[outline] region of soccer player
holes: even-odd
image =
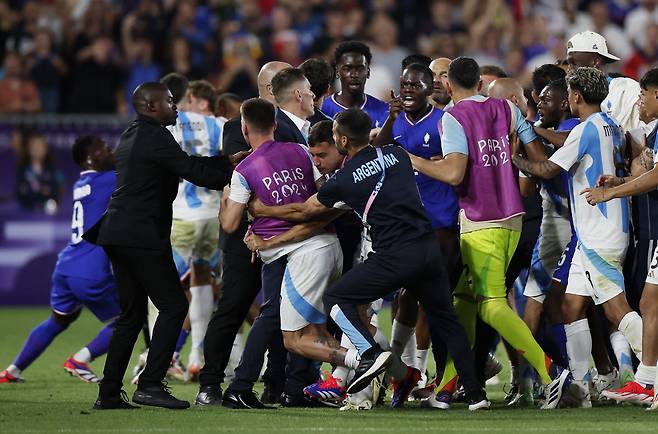
[[[496,65],[484,65],[480,67],[480,75],[482,82],[482,86],[479,91],[480,95],[484,96],[488,96],[488,91],[490,84],[498,79],[503,78],[508,78],[507,73],[503,69]]]
[[[431,101],[434,107],[444,110],[448,109],[452,106],[451,99],[447,89],[447,75],[448,67],[452,59],[442,57],[442,58],[433,59],[429,66],[434,75],[433,84],[433,93]]]
[[[578,239],[569,274],[569,281],[562,306],[570,368],[577,386],[577,405],[581,407],[591,407],[588,385],[589,375],[589,362],[592,349],[592,340],[586,315],[588,305],[592,300],[597,305],[602,305],[607,318],[628,340],[634,352],[641,358],[642,320],[636,312],[632,311],[625,298],[622,266],[628,244],[629,232],[628,204],[626,198],[616,199],[607,204],[591,207],[580,193],[583,189],[594,187],[598,177],[606,173],[615,173],[615,164],[621,160],[621,129],[607,114],[601,112],[601,103],[608,95],[608,82],[604,74],[596,68],[581,67],[571,71],[567,77],[571,113],[580,119],[581,123],[571,131],[564,145],[545,161],[530,161],[519,155],[513,155],[514,164],[526,173],[545,179],[550,179],[560,174],[561,170],[570,171],[570,184],[571,210]]]
[[[191,296],[190,300],[189,315],[192,339],[187,371],[190,380],[195,380],[202,366],[202,346],[208,324],[214,310],[214,299],[212,286],[211,263],[218,253],[219,224],[217,218],[219,208],[220,192],[196,186],[188,181],[184,180],[179,183],[177,196],[173,204],[173,219],[171,239],[175,262],[180,275],[190,266],[191,271],[189,292]],[[208,81],[194,81],[189,84],[184,100],[183,109],[179,112],[176,124],[168,128],[181,147],[188,155],[203,156],[214,156],[218,155],[221,144],[223,122],[214,117],[214,109],[217,96],[214,88]]]
[[[533,366],[547,387],[544,408],[555,408],[569,382],[569,374],[566,370],[552,382],[549,372],[551,362],[534,339],[526,325],[509,306],[506,299],[505,272],[520,237],[523,209],[516,171],[511,163],[509,134],[516,135],[524,145],[538,146],[537,138],[519,109],[508,101],[484,97],[478,94],[482,85],[479,66],[472,58],[460,57],[451,62],[448,72],[449,87],[455,106],[441,118],[441,138],[444,160],[430,161],[411,155],[411,160],[416,170],[433,178],[456,186],[461,210],[460,214],[461,246],[462,259],[472,279],[471,297],[476,303],[465,316],[469,318],[468,327],[473,327],[476,313],[495,330]],[[448,409],[457,378],[449,364],[446,369],[436,398],[432,398],[431,407]],[[525,146],[531,152],[532,146]]]
[[[392,100],[390,114],[375,142],[382,145],[394,141],[410,153],[425,159],[442,158],[441,140],[438,126],[444,111],[432,106],[429,101],[433,93],[434,76],[430,68],[420,64],[411,64],[403,70],[400,79],[400,97]],[[449,276],[450,290],[455,287],[462,268],[459,249],[459,235],[457,229],[457,217],[458,209],[457,198],[452,186],[433,179],[421,173],[416,173],[416,179],[422,203],[429,217],[439,242]],[[399,301],[399,310],[393,323],[392,340],[393,351],[400,355],[410,339],[415,353],[411,364],[424,374],[427,368],[427,359],[430,340],[423,312],[418,315],[420,321],[416,322],[417,301],[404,292]],[[445,351],[439,351],[438,359],[444,363]],[[411,336],[416,325],[416,337]]]
[[[658,302],[658,246],[653,253],[652,259],[646,270],[637,270],[647,276],[640,303],[643,327],[642,340],[642,359],[635,375],[635,380],[616,390],[604,391],[603,395],[617,401],[625,401],[637,403],[651,403],[651,410],[658,410],[658,401],[655,397],[656,376],[657,372],[656,363],[658,356]],[[657,132],[658,128],[654,128],[647,138],[645,151],[634,159],[632,177],[617,177],[613,175],[605,175],[599,178],[596,188],[585,188],[581,194],[585,193],[585,199],[592,205],[608,202],[614,199],[646,193],[650,193],[647,198],[655,208],[657,199],[655,191],[658,186],[658,139]],[[640,82],[641,87],[640,108],[646,112],[649,119],[658,119],[658,68],[653,68],[644,75]]]
[[[327,290],[324,299],[325,308],[359,351],[360,362],[347,392],[352,393],[364,389],[371,380],[386,369],[392,377],[395,388],[392,406],[397,407],[405,400],[420,377],[420,372],[403,364],[398,357],[387,351],[383,351],[361,319],[359,305],[367,304],[390,293],[400,287],[406,288],[421,302],[427,315],[433,342],[443,340],[451,353],[457,360],[471,411],[489,407],[489,403],[477,380],[473,366],[473,359],[463,327],[459,323],[453,309],[447,276],[438,245],[434,240],[431,224],[422,205],[408,155],[402,148],[393,145],[377,148],[368,145],[371,120],[363,110],[350,109],[337,116],[334,122],[334,137],[339,149],[346,150],[350,158],[344,167],[323,185],[317,195],[310,197],[305,203],[274,207],[264,207],[261,215],[275,216],[289,220],[302,221],[324,214],[336,205],[344,202],[360,215],[363,223],[372,233],[373,251],[363,263],[357,265]]]
[[[345,350],[325,329],[326,317],[322,300],[325,288],[340,276],[343,258],[336,235],[324,232],[300,242],[294,242],[259,251],[264,264],[263,281],[273,285],[278,284],[269,271],[280,263],[285,270],[277,281],[281,291],[280,323],[284,344],[288,350],[309,358],[354,368],[358,365],[358,353],[356,349]],[[254,150],[247,159],[236,167],[231,184],[230,195],[220,215],[222,226],[228,233],[235,230],[253,192],[266,205],[278,205],[303,201],[316,192],[316,182],[323,177],[314,166],[305,147],[301,144],[276,142],[273,138],[275,126],[273,105],[263,99],[252,99],[244,102],[241,109],[243,134]],[[288,231],[293,225],[288,222],[273,218],[256,218],[249,231],[262,238],[267,239]],[[256,403],[244,406],[244,400],[253,398],[253,392],[239,390],[233,383],[224,396],[224,406],[235,408],[264,408]],[[302,88],[309,94],[306,108],[310,116],[313,111],[311,86],[303,76]]]
[[[51,303],[52,312],[50,317],[32,330],[21,351],[13,363],[0,374],[0,383],[19,382],[24,381],[20,374],[44,352],[54,339],[79,317],[82,306],[86,306],[100,321],[107,324],[91,342],[65,361],[64,370],[86,382],[99,382],[98,378],[91,369],[89,362],[106,353],[114,327],[114,320],[121,312],[109,261],[103,249],[82,239],[83,232],[96,223],[106,208],[115,187],[114,161],[112,151],[99,137],[88,136],[77,139],[72,148],[73,161],[83,170],[73,187],[73,200],[72,231],[70,241],[60,253],[52,276]]]
[[[334,58],[336,73],[341,85],[341,90],[325,99],[322,106],[322,111],[331,118],[335,118],[336,114],[350,108],[360,108],[368,113],[373,122],[372,129],[382,127],[389,113],[389,108],[387,103],[365,93],[365,85],[370,73],[370,66],[372,55],[368,46],[362,42],[354,41],[346,41],[339,44],[335,49]]]

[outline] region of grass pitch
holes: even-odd
[[[359,433],[410,433],[427,432],[456,433],[625,433],[658,433],[658,413],[648,413],[638,407],[596,403],[591,410],[572,410],[540,411],[534,408],[512,409],[504,408],[502,386],[490,387],[487,391],[493,404],[492,411],[469,413],[464,404],[456,404],[447,412],[420,409],[416,403],[411,403],[404,409],[396,411],[380,407],[368,412],[339,412],[335,409],[280,409],[267,411],[245,410],[233,411],[222,408],[192,408],[183,412],[145,407],[131,411],[95,411],[91,409],[97,393],[97,387],[68,376],[62,367],[64,361],[95,336],[101,326],[92,315],[85,311],[76,323],[58,337],[48,350],[24,373],[27,383],[0,385],[0,434],[21,433],[159,433],[238,432],[247,433],[312,432]],[[49,315],[47,308],[12,309],[4,308],[0,310],[0,370],[11,363],[31,329]],[[172,383],[176,397],[193,401],[197,390],[197,385]],[[96,373],[101,375],[104,357],[93,362]],[[130,397],[135,387],[128,385],[124,387]],[[382,318],[382,324],[391,324],[387,318]],[[500,380],[508,378],[504,371]]]

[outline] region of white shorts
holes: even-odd
[[[656,245],[653,254],[651,261],[649,265],[647,276],[645,282],[649,284],[658,285],[658,245]]]
[[[549,216],[545,216],[542,221],[539,237],[534,247],[531,265],[527,283],[524,290],[524,295],[533,299],[540,303],[543,303],[550,288],[553,274],[559,262],[563,252],[571,237],[571,230],[569,221],[561,217]]]
[[[566,293],[591,298],[597,306],[624,292],[624,280],[622,270],[626,249],[588,249],[579,242],[574,254],[569,274],[568,283]]]
[[[280,307],[281,331],[297,331],[310,324],[326,324],[326,314],[322,297],[328,286],[340,278],[342,272],[343,256],[337,237],[331,234],[323,234],[308,239],[298,248],[287,254],[287,264],[281,287],[281,302]]]

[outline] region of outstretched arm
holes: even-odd
[[[461,184],[465,174],[468,163],[468,156],[461,153],[454,152],[447,155],[443,159],[437,160],[427,160],[409,153],[409,155],[414,168],[420,172],[430,177],[454,186]]]
[[[280,206],[267,206],[257,199],[252,200],[249,204],[249,212],[255,217],[268,217],[275,218],[292,222],[304,222],[318,218],[329,213],[334,212],[333,208],[327,208],[317,200],[317,193],[309,198],[306,202],[302,203],[287,204]]]
[[[563,146],[569,134],[569,131],[557,131],[540,127],[534,127],[535,133],[540,136],[547,141],[552,144],[557,148],[559,148]]]
[[[513,155],[512,161],[516,166],[517,168],[526,174],[544,179],[550,179],[558,175],[562,169],[559,165],[549,160],[537,161],[531,161],[519,155]]]

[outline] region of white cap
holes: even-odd
[[[599,54],[608,60],[608,62],[612,62],[620,60],[619,58],[609,53],[608,50],[605,38],[601,35],[592,31],[584,31],[574,35],[567,43],[567,54],[574,52],[586,52]]]

